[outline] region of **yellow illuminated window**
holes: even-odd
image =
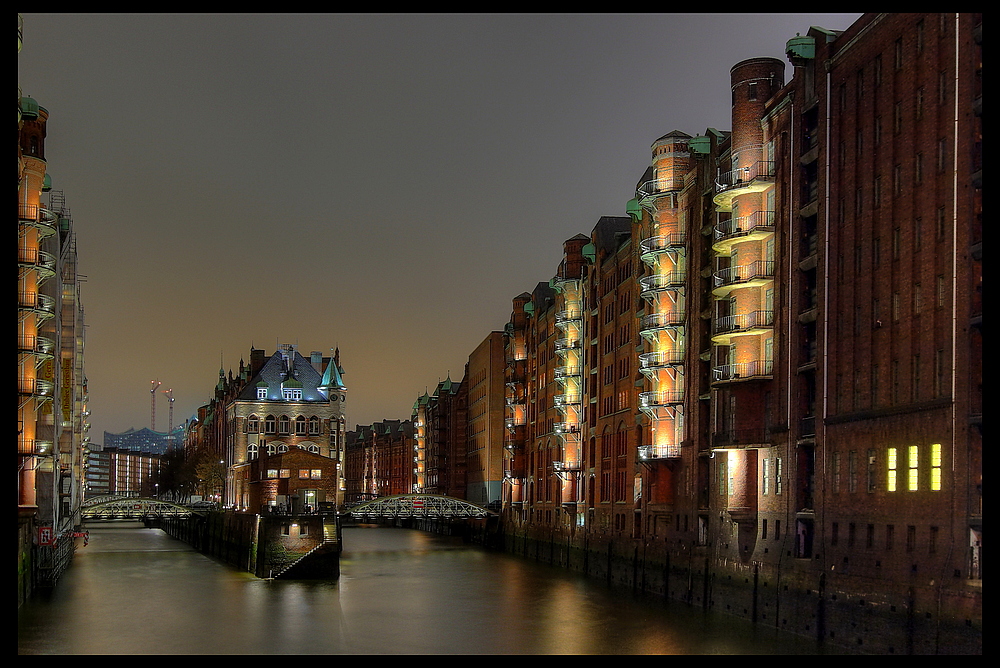
[[[909,446],[908,453],[908,491],[917,491],[918,489],[919,478],[918,473],[918,446]]]
[[[933,491],[941,491],[941,474],[942,460],[941,443],[931,444],[930,466],[931,464],[930,479],[930,489]]]
[[[896,448],[888,448],[887,471],[887,490],[891,492],[896,491],[897,456],[897,452]]]

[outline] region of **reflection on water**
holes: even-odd
[[[757,632],[745,622],[724,616],[707,616],[692,608],[609,588],[602,582],[519,558],[463,544],[462,540],[403,529],[345,528],[341,579],[328,582],[265,581],[212,560],[155,529],[107,527],[91,528],[90,546],[78,549],[73,565],[50,595],[34,597],[19,610],[19,654],[52,653],[175,654],[186,653],[267,654],[403,653],[408,654],[474,653],[485,654],[692,654],[815,653],[815,645],[766,630]]]

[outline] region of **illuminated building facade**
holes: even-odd
[[[332,357],[325,357],[319,352],[313,352],[308,359],[302,356],[293,344],[284,344],[269,358],[265,359],[263,350],[252,349],[250,367],[241,366],[240,381],[234,384],[233,396],[224,402],[224,460],[227,471],[224,505],[243,512],[259,512],[261,508],[252,506],[251,484],[258,481],[250,464],[264,454],[279,455],[298,449],[329,459],[332,465],[319,467],[325,475],[335,471],[335,480],[324,480],[316,487],[315,502],[342,504],[343,500],[343,461],[346,432],[344,409],[347,389],[343,381],[343,369],[340,365],[338,349]],[[267,497],[268,504],[289,505],[290,499]],[[225,379],[220,377],[219,392],[227,395]]]
[[[61,191],[53,191],[44,152],[48,111],[31,98],[19,96],[18,113],[18,203],[17,346],[18,371],[17,416],[19,564],[18,603],[29,594],[40,549],[53,550],[59,542],[48,540],[72,530],[79,522],[84,489],[84,449],[88,439],[87,383],[84,373],[84,324],[73,222]],[[19,15],[18,48],[20,52],[22,29]],[[48,570],[56,578],[61,568]]]
[[[158,485],[163,464],[161,454],[137,449],[95,446],[90,448],[87,457],[86,494],[88,498],[104,496],[122,496],[154,498],[159,495]]]
[[[842,34],[814,27],[786,44],[788,61],[754,57],[731,68],[731,129],[694,135],[674,130],[656,141],[625,218],[603,217],[590,235],[568,240],[554,280],[515,298],[505,337],[507,400],[503,513],[510,548],[627,583],[641,573],[645,587],[709,608],[713,607],[827,641],[873,643],[884,652],[931,651],[941,629],[974,637],[981,620],[982,533],[981,138],[981,14],[867,14]],[[842,622],[861,604],[870,616],[911,620],[866,633]]]

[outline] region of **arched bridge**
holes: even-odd
[[[156,499],[133,497],[121,498],[100,499],[98,502],[85,505],[81,511],[83,520],[143,519],[153,517],[188,517],[198,512],[191,508]]]
[[[422,494],[405,494],[378,498],[360,504],[344,512],[357,520],[397,518],[456,519],[479,519],[498,515],[494,512],[461,499],[442,495]]]

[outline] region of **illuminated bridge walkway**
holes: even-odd
[[[493,516],[499,516],[495,512],[461,499],[441,495],[423,494],[406,494],[377,498],[367,501],[345,511],[343,515],[348,515],[358,520],[397,519],[413,518],[420,519],[481,519]]]
[[[135,497],[101,497],[86,503],[82,509],[82,517],[84,521],[114,520],[130,519],[139,520],[150,518],[177,517],[189,517],[196,514],[200,514],[198,510],[173,503],[155,499]]]

